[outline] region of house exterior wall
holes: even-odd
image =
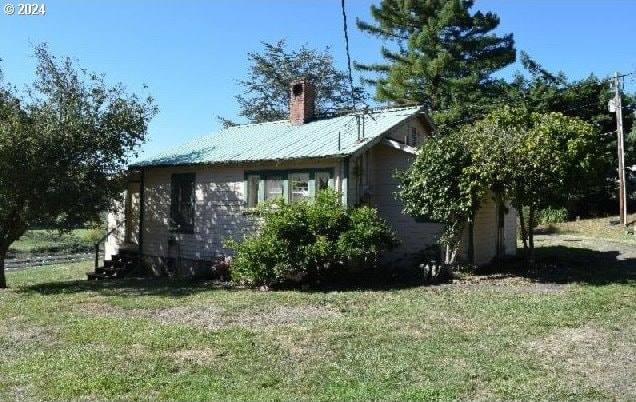
[[[120,245],[124,243],[125,239],[125,201],[114,201],[107,216],[107,229],[109,234],[105,242],[105,258],[110,260],[110,256],[114,255],[118,252]],[[123,194],[124,200],[127,194]]]
[[[224,241],[231,238],[239,240],[256,229],[258,220],[247,211],[247,172],[271,171],[292,172],[328,170],[331,174],[330,185],[343,194],[343,202],[348,205],[367,204],[378,209],[380,215],[391,224],[401,242],[400,247],[384,256],[386,262],[413,262],[413,256],[436,242],[443,229],[439,224],[423,222],[402,213],[404,204],[396,198],[397,184],[394,175],[397,170],[406,170],[416,155],[380,143],[354,156],[332,159],[296,160],[263,163],[185,166],[145,168],[143,176],[144,187],[142,236],[144,263],[156,274],[163,273],[167,265],[175,268],[180,274],[191,275],[214,258],[231,254],[231,250],[224,247]],[[172,174],[193,173],[195,198],[193,233],[178,233],[170,230],[170,219]],[[121,228],[108,238],[106,258],[116,253],[120,245],[126,242],[139,244],[139,183],[131,183],[128,189],[127,213],[117,212],[109,215],[109,229],[128,217],[128,233]],[[475,260],[479,263],[488,262],[495,254],[496,232],[496,209],[492,201],[487,201],[475,220]],[[425,140],[428,134],[423,119],[413,117],[389,131],[386,136],[401,143],[416,146]],[[514,253],[516,246],[516,213],[509,213],[505,219],[505,235],[506,253]]]
[[[497,213],[495,201],[490,197],[486,197],[475,217],[473,228],[474,260],[475,265],[482,265],[489,262],[496,256],[497,222]],[[468,245],[468,240],[464,243]]]
[[[409,165],[413,156],[381,144],[372,148],[370,153],[369,174],[371,179],[370,184],[370,205],[378,209],[379,214],[391,224],[401,242],[401,246],[385,256],[386,260],[397,262],[401,260],[407,261],[413,258],[415,254],[436,242],[442,230],[442,226],[434,223],[419,222],[413,217],[403,213],[403,203],[396,197],[397,183],[394,175],[397,170],[405,170]]]
[[[517,248],[517,222],[518,214],[516,209],[509,204],[511,203],[506,203],[506,212],[504,216],[504,240],[505,250],[504,254],[507,256],[516,256]]]
[[[249,220],[241,214],[242,196],[243,170],[238,168],[226,168],[181,167],[177,168],[159,168],[146,170],[144,176],[145,180],[143,236],[143,255],[196,259],[210,259],[213,255],[224,254],[223,242],[229,231],[237,227],[243,228],[249,226]],[[173,173],[195,173],[195,202],[194,233],[172,233],[169,226],[171,197],[171,178]]]
[[[140,203],[140,182],[130,182],[128,186],[126,197],[125,213],[126,225],[125,242],[133,244],[138,244]]]
[[[487,195],[482,202],[480,208],[475,217],[473,228],[474,262],[477,265],[482,265],[490,263],[497,254],[497,216],[498,212],[496,204],[491,195]],[[516,255],[516,226],[517,214],[516,210],[507,203],[505,207],[507,212],[504,215],[503,244],[504,248],[503,255],[508,256],[512,256]],[[468,229],[467,227],[462,235],[459,253],[460,258],[466,261],[468,258],[468,244],[469,240]]]
[[[389,131],[386,137],[397,141],[401,143],[416,147],[423,143],[429,135],[429,131],[424,124],[423,118],[412,117]],[[415,139],[415,143],[411,142]],[[415,133],[415,138],[412,137]]]
[[[216,257],[232,254],[230,250],[224,247],[224,240],[232,238],[238,240],[254,230],[257,222],[253,215],[246,214],[245,171],[273,170],[294,172],[310,169],[322,169],[334,172],[331,181],[333,187],[340,190],[347,181],[342,177],[344,166],[343,160],[326,160],[305,160],[235,166],[227,165],[148,168],[144,169],[144,196],[143,253],[146,265],[154,273],[161,274],[168,260],[182,275],[196,275],[202,262],[209,261]],[[194,229],[193,233],[177,233],[170,230],[171,178],[174,173],[195,173],[195,186]],[[112,239],[109,256],[114,253],[123,240],[122,236]]]

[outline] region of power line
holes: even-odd
[[[341,4],[343,19],[343,27],[345,42],[345,46],[347,58],[348,68],[348,75],[351,93],[351,98],[352,106],[355,110],[355,99],[353,81],[352,74],[351,61],[349,47],[348,29],[347,22],[347,18],[345,8],[345,0],[341,0]]]

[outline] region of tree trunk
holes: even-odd
[[[534,207],[530,205],[529,210],[529,228],[528,232],[529,244],[529,267],[534,269],[535,261],[534,243],[533,232],[533,224],[535,217],[536,212]]]
[[[4,289],[7,287],[5,273],[5,258],[7,250],[5,248],[4,250],[0,250],[0,289]]]
[[[527,263],[529,262],[528,245],[527,236],[528,238],[528,232],[526,229],[523,211],[523,206],[519,206],[518,211],[520,224],[521,234],[524,249],[523,254],[525,262]]]
[[[472,214],[469,219],[468,226],[468,248],[467,252],[468,256],[468,263],[472,265],[474,265],[475,261],[474,256],[474,214]]]
[[[446,244],[445,255],[444,263],[447,264],[451,263],[450,262],[450,245],[448,244]]]

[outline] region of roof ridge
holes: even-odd
[[[405,105],[374,108],[366,109],[372,113],[377,113],[389,111],[398,111],[412,109],[419,109],[423,107],[422,103],[409,106]],[[290,121],[286,119],[282,119],[278,120],[274,120],[264,122],[239,124],[218,130],[215,132],[246,127],[252,127],[271,124],[280,124]],[[357,113],[365,110],[363,109],[358,111],[356,110],[347,111],[341,114],[322,116],[319,115],[317,120],[313,120],[304,124],[308,124],[314,121],[324,120],[328,120],[333,118],[349,116],[353,116]],[[333,113],[338,113],[337,111]]]
[[[276,120],[264,122],[256,123],[251,123],[239,124],[224,128],[220,130],[217,130],[217,132],[220,131],[239,128],[251,126],[255,126],[273,124],[277,124],[289,121],[285,119],[280,119],[282,120]]]

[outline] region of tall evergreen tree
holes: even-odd
[[[366,81],[376,86],[376,97],[380,100],[399,102],[415,102],[428,106],[434,120],[439,124],[452,126],[483,114],[493,102],[484,100],[487,95],[492,96],[498,87],[491,78],[491,74],[515,61],[513,34],[498,36],[492,32],[499,24],[499,18],[494,13],[470,12],[474,2],[469,0],[382,0],[379,6],[371,5],[371,14],[376,23],[369,23],[358,19],[357,24],[360,29],[389,43],[381,49],[385,64],[356,64],[357,69],[378,74]]]

